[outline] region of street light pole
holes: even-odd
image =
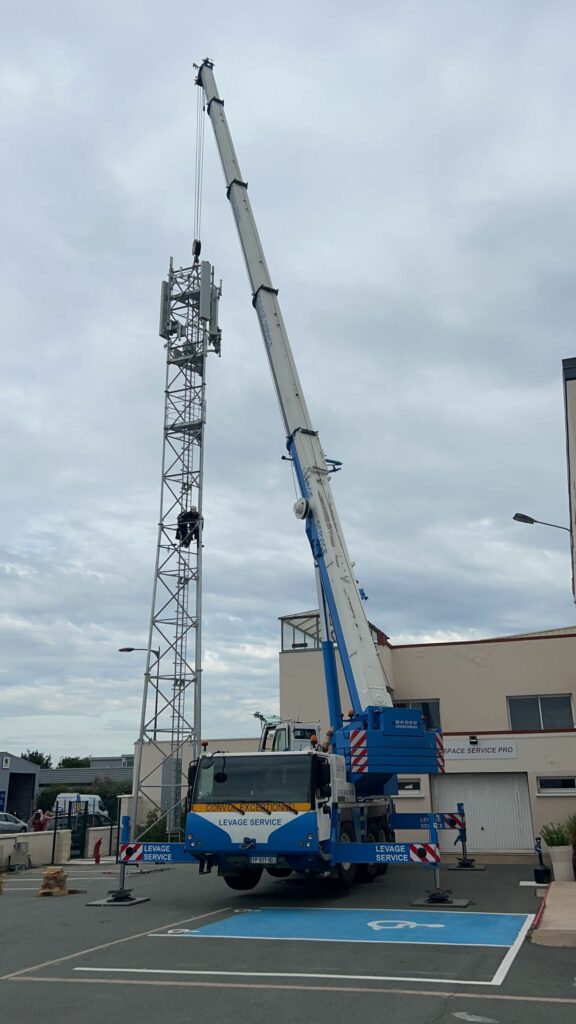
[[[532,525],[537,524],[543,525],[554,528],[560,529],[570,533],[572,532],[569,527],[538,520],[528,515],[518,512],[513,515],[513,520],[519,522]]]
[[[139,738],[136,748],[133,771],[133,798],[131,812],[131,819],[130,838],[134,840],[136,831],[139,791],[140,787],[142,756],[142,738],[144,734],[146,723],[146,714],[148,690],[150,679],[150,673],[148,667],[145,676],[141,712],[141,718]],[[130,653],[138,651],[156,655],[157,679],[155,703],[154,739],[156,739],[159,678],[159,669],[160,649],[124,647],[117,650],[121,653]]]
[[[154,720],[153,740],[157,740],[157,727],[158,705],[160,674],[160,667],[159,663],[160,659],[160,649],[152,649],[144,648],[124,647],[117,650],[121,653],[129,653],[137,651],[154,654],[156,658],[156,684]]]

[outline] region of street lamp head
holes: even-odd
[[[534,518],[529,516],[522,513],[517,512],[513,517],[515,521],[534,525],[537,521]]]
[[[144,652],[148,652],[148,648],[123,647],[117,650],[121,653]],[[150,648],[150,653],[154,654],[158,660],[160,657],[160,649],[156,649]]]

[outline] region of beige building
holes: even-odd
[[[574,701],[576,693],[576,626],[562,630],[470,642],[393,645],[381,630],[372,629],[395,705],[419,707],[431,728],[442,727],[446,746],[446,775],[432,777],[406,776],[399,779],[398,811],[453,810],[459,801],[465,804],[471,852],[520,854],[532,852],[535,837],[544,823],[562,820],[576,811],[576,733],[574,729]],[[280,656],[280,715],[321,722],[323,730],[329,726],[316,611],[282,617],[282,648]],[[341,675],[342,709],[346,711],[350,705]],[[446,850],[453,850],[454,835],[448,832],[443,835]]]

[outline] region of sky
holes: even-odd
[[[562,531],[512,522],[516,510],[561,526],[569,523],[561,360],[576,355],[575,4],[566,2],[428,0],[325,0],[185,2],[26,0],[2,5],[0,44],[1,317],[0,748],[16,754],[31,747],[59,756],[129,753],[138,731],[144,655],[116,653],[119,646],[146,646],[158,520],[165,353],[157,332],[160,284],[170,260],[189,266],[193,233],[196,103],[193,63],[211,57],[311,414],[327,455],[344,462],[333,489],[370,618],[397,643],[483,638],[574,625],[568,535]],[[313,568],[303,529],[292,513],[294,490],[280,419],[211,128],[206,124],[201,253],[222,277],[222,360],[209,357],[205,462],[203,735],[214,737],[255,735],[253,712],[277,710],[279,617],[316,606]]]

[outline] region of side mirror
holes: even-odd
[[[319,786],[317,791],[318,795],[321,799],[329,799],[332,794],[332,790],[330,784],[324,784]]]
[[[316,779],[318,788],[325,786],[329,786],[331,781],[331,769],[329,761],[325,759],[318,759],[316,769]]]
[[[194,785],[199,763],[198,760],[196,760],[189,763],[188,772],[188,786],[191,787]]]

